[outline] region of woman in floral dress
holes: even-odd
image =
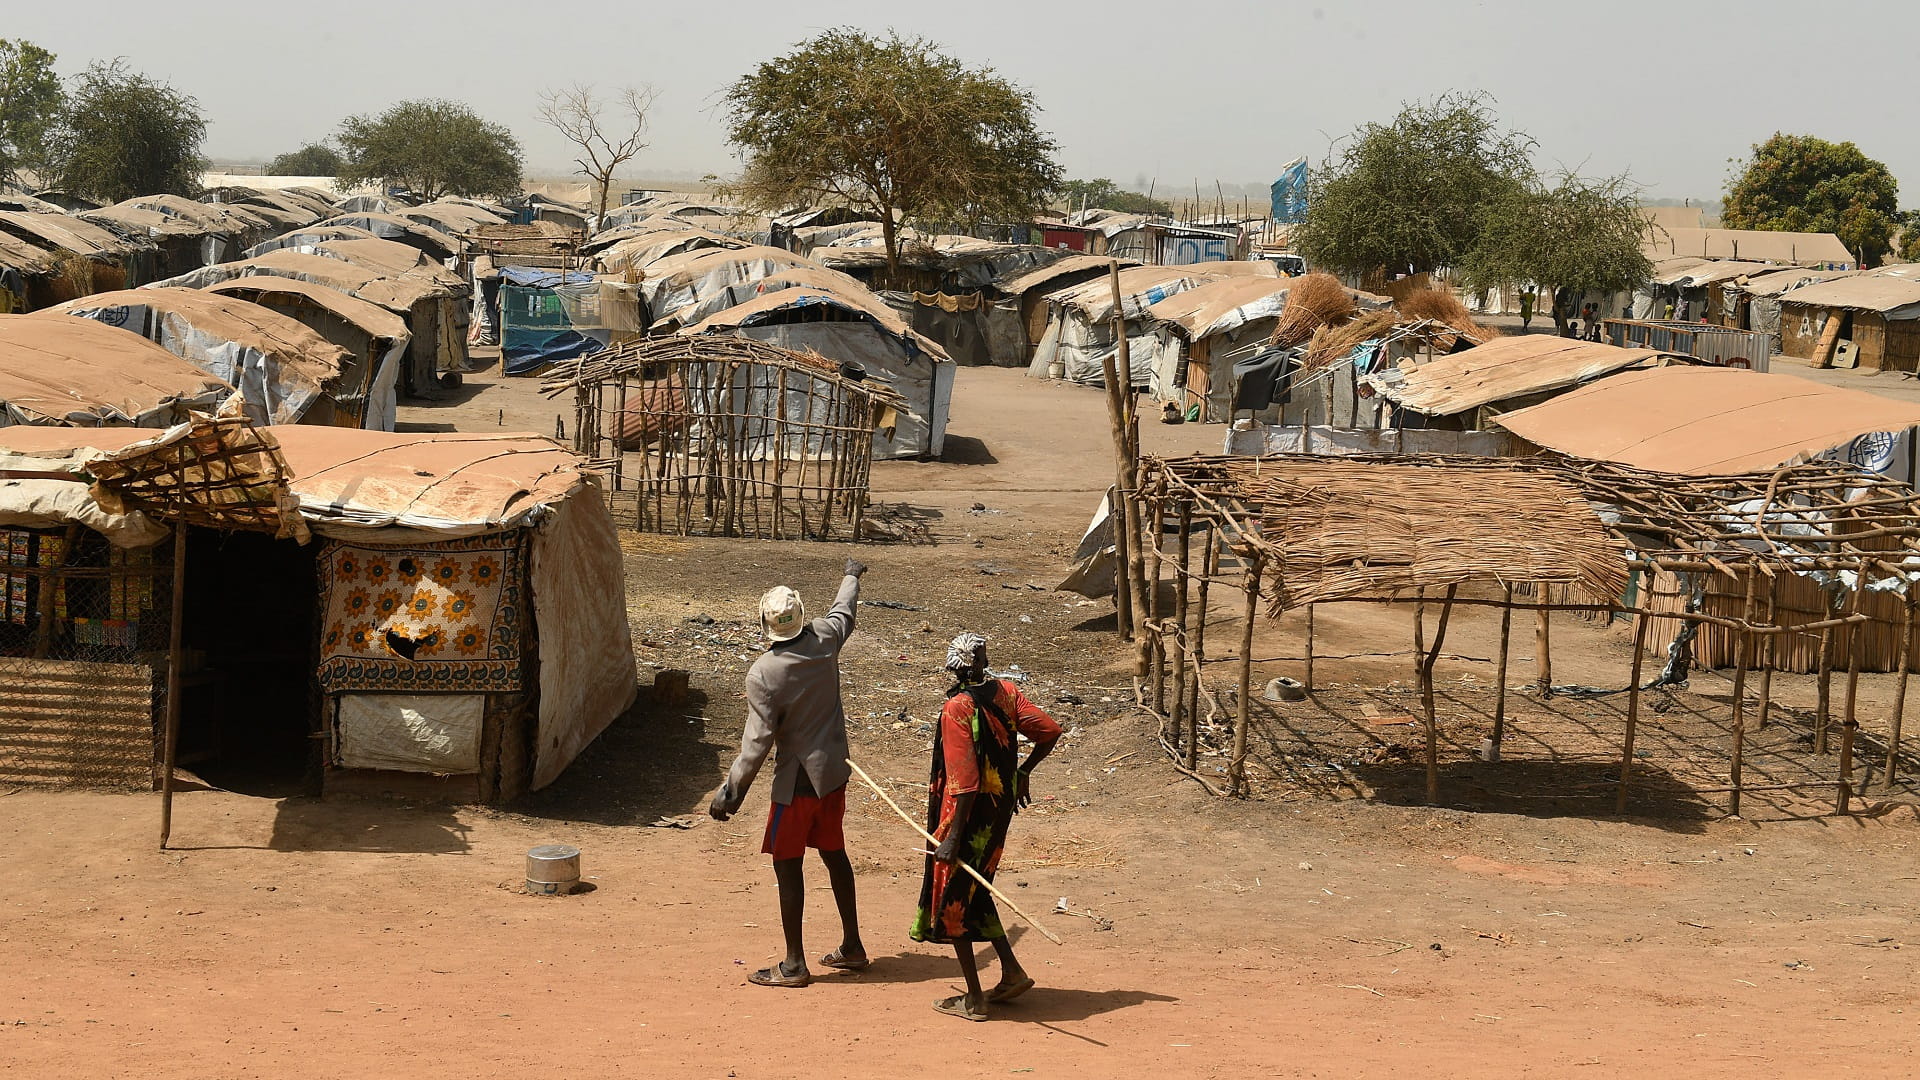
[[[917,915],[910,933],[913,940],[954,945],[968,992],[934,1002],[937,1010],[974,1021],[985,1021],[987,1004],[1009,1001],[1034,986],[1014,955],[989,891],[957,865],[963,861],[991,881],[1000,860],[1012,817],[1030,801],[1029,775],[1062,735],[1059,725],[1008,681],[988,678],[985,638],[967,632],[950,643],[945,668],[956,678],[938,724],[932,755],[927,829],[940,843],[927,860]],[[972,943],[990,942],[1001,962],[1001,979],[990,991],[982,992]],[[1019,761],[1016,735],[1023,735],[1034,745],[1024,764]]]

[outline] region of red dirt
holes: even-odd
[[[1645,801],[1625,820],[1594,802],[1530,801],[1484,770],[1577,767],[1517,738],[1505,764],[1478,767],[1452,749],[1443,809],[1407,804],[1424,771],[1403,762],[1318,791],[1328,740],[1391,730],[1343,717],[1406,673],[1404,657],[1321,662],[1323,730],[1289,714],[1264,725],[1255,801],[1216,801],[1169,771],[1147,725],[1124,707],[1124,656],[1101,626],[1108,608],[1024,586],[1052,584],[1110,470],[1100,395],[972,368],[961,372],[953,418],[963,464],[886,463],[875,470],[877,497],[933,511],[934,546],[866,546],[869,597],[914,603],[927,613],[866,608],[846,661],[856,755],[904,795],[925,775],[923,723],[938,703],[937,652],[958,626],[987,627],[997,658],[1035,673],[1029,691],[1077,731],[1034,780],[1042,802],[1017,821],[1000,883],[1067,944],[1024,933],[1017,947],[1040,987],[981,1026],[934,1014],[928,1005],[959,982],[952,956],[904,938],[919,874],[913,838],[866,792],[851,793],[848,829],[874,968],[788,992],[748,986],[744,976],[780,952],[772,874],[758,847],[764,784],[732,823],[643,828],[700,809],[734,748],[752,598],[776,579],[822,597],[844,547],[630,537],[629,590],[636,647],[646,664],[694,671],[691,705],[637,708],[551,788],[504,812],[357,800],[266,799],[189,789],[175,807],[175,851],[155,852],[155,795],[0,788],[0,1070],[13,1077],[380,1076],[486,1078],[549,1074],[776,1077],[1007,1076],[1608,1076],[1675,1068],[1690,1076],[1907,1075],[1920,1009],[1913,935],[1915,814],[1901,807],[1877,817],[1727,820],[1714,805]],[[552,429],[553,404],[481,376],[467,403],[407,413],[416,422]],[[516,889],[530,845],[578,843],[593,892],[564,898],[530,898]],[[1406,650],[1406,614],[1342,608],[1319,625],[1330,654]],[[1555,626],[1559,678],[1620,681],[1625,647],[1609,630]],[[817,863],[809,866],[809,950],[835,944],[831,900]],[[1150,426],[1147,448],[1210,449],[1222,429]],[[1491,669],[1462,659],[1440,670],[1464,710]],[[1457,620],[1447,651],[1484,658],[1491,631],[1480,617]],[[1714,766],[1717,744],[1689,758],[1677,737],[1661,764]],[[1286,624],[1255,643],[1264,657],[1298,648]],[[1454,739],[1475,745],[1481,732],[1461,713]]]

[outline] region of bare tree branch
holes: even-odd
[[[597,189],[596,210],[598,219],[606,217],[611,181],[620,167],[650,145],[642,140],[658,90],[649,85],[631,85],[620,88],[611,98],[602,98],[591,84],[576,84],[566,89],[542,91],[538,113],[541,119],[580,149],[576,163]]]

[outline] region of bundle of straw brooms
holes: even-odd
[[[1349,290],[1333,275],[1324,273],[1310,273],[1291,283],[1286,302],[1269,343],[1286,348],[1294,348],[1306,344],[1319,329],[1344,322],[1354,314],[1356,307]]]

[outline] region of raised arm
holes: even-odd
[[[855,629],[861,577],[869,569],[863,564],[849,557],[846,564],[846,573],[839,588],[834,605],[826,616],[819,621],[818,631],[824,643],[837,650],[847,639]]]

